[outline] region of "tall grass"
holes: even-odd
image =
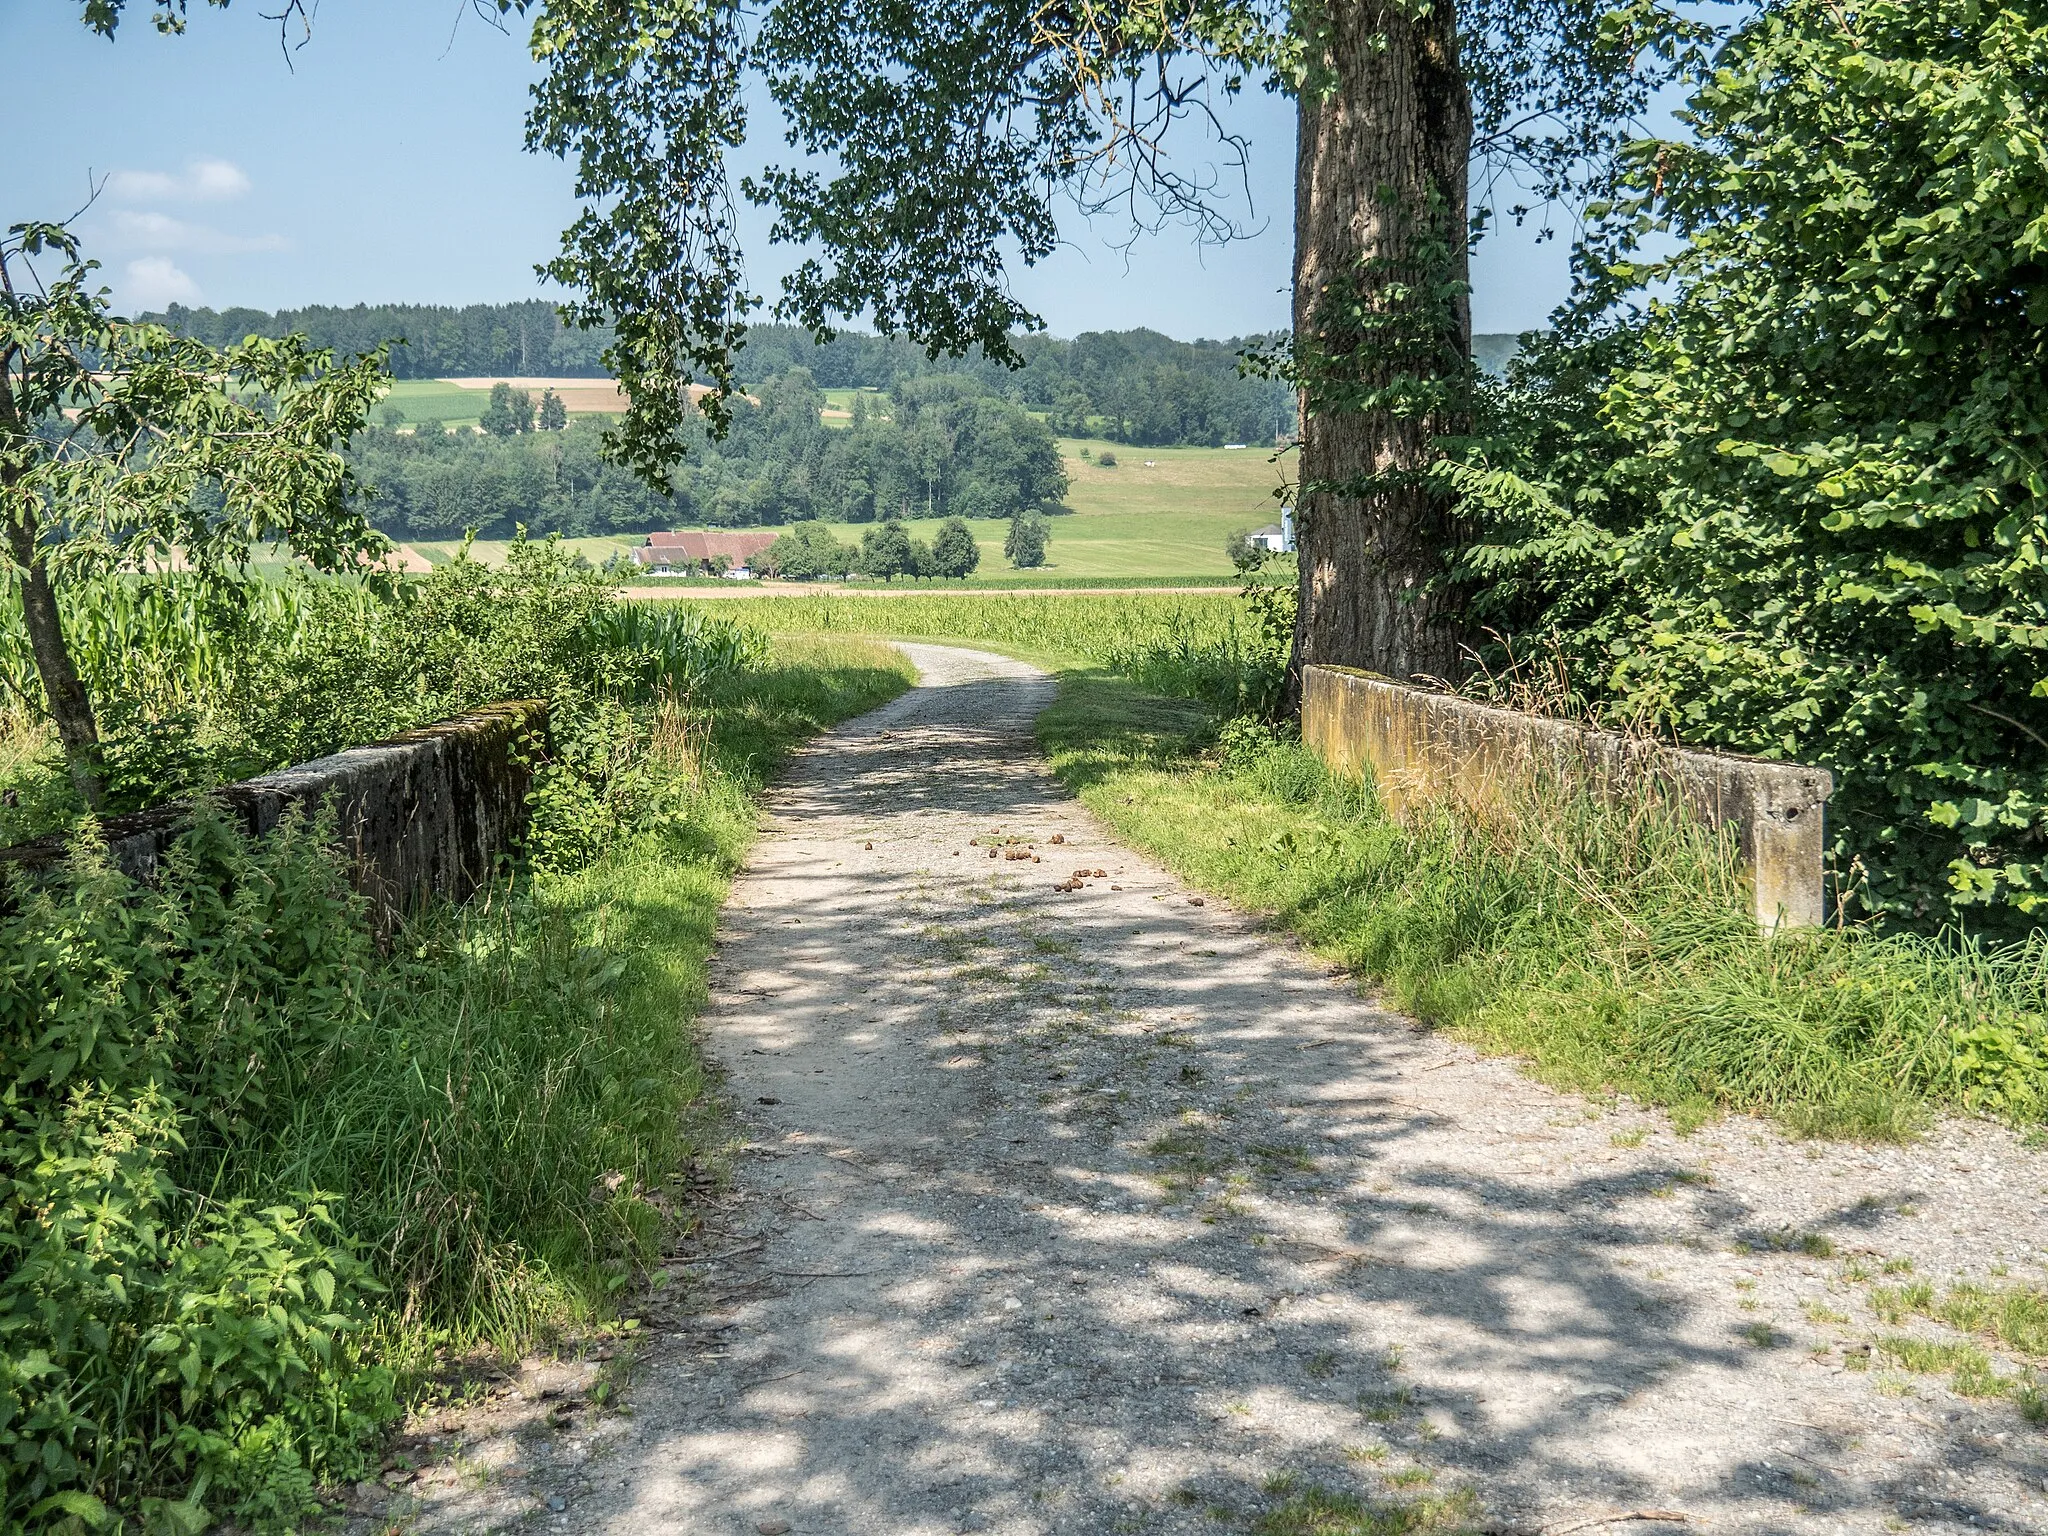
[[[380,729],[506,691],[546,691],[557,701],[555,753],[538,778],[534,855],[522,875],[467,905],[422,911],[380,952],[317,829],[292,826],[253,846],[201,803],[156,889],[139,890],[93,856],[90,838],[54,887],[0,889],[0,1054],[12,1090],[0,1110],[0,1466],[0,1525],[196,1529],[224,1513],[256,1529],[294,1528],[314,1507],[315,1482],[362,1475],[369,1441],[438,1356],[479,1348],[519,1350],[611,1315],[637,1269],[694,1216],[684,1176],[717,1137],[690,1031],[723,890],[753,834],[755,795],[785,750],[824,725],[885,700],[910,680],[900,654],[859,637],[766,641],[720,617],[679,612],[613,620],[611,589],[545,555],[523,570],[438,572],[398,602],[350,587],[309,585],[289,630],[215,661],[206,625],[169,608],[155,615],[157,703],[196,704],[203,727],[270,750]]]
[[[634,748],[669,777],[670,791],[635,829],[581,868],[427,914],[400,935],[350,1039],[326,1042],[293,1070],[293,1082],[320,1083],[319,1092],[290,1092],[291,1118],[233,1177],[239,1185],[348,1191],[351,1226],[372,1245],[401,1317],[435,1337],[514,1348],[589,1318],[688,1211],[686,1193],[672,1184],[718,1133],[703,1103],[705,1079],[685,1026],[703,1000],[704,968],[723,891],[753,838],[755,797],[788,747],[825,725],[887,699],[910,679],[900,655],[868,642],[782,638],[685,709],[672,696],[653,707]]]
[[[1797,1131],[1875,1137],[1907,1135],[1931,1108],[1973,1109],[2027,1122],[2048,1118],[2048,939],[1992,951],[1924,937],[1832,929],[1768,938],[1758,934],[1733,846],[1655,800],[1625,811],[1585,796],[1510,799],[1484,821],[1438,806],[1390,816],[1368,782],[1332,777],[1311,753],[1247,721],[1217,733],[1207,712],[1098,677],[1072,676],[1040,728],[1057,769],[1109,823],[1193,880],[1280,915],[1315,948],[1382,984],[1395,1004],[1491,1049],[1520,1054],[1546,1079],[1582,1090],[1622,1092],[1675,1107],[1685,1119],[1727,1108],[1774,1114]]]
[[[694,605],[686,597],[674,600],[678,606],[701,606],[763,630],[862,634],[991,643],[1057,664],[1125,665],[1150,646],[1181,647],[1189,660],[1204,652],[1218,659],[1241,657],[1255,640],[1255,629],[1242,603],[1227,594],[1171,594],[1075,595],[753,597],[707,601]]]
[[[762,642],[728,614],[620,602],[614,584],[553,546],[519,542],[497,568],[458,558],[425,577],[378,584],[303,576],[210,588],[191,575],[112,579],[62,588],[66,631],[100,719],[110,810],[128,810],[382,737],[507,697],[544,697],[553,704],[557,740],[587,757],[579,737],[599,703],[696,690],[759,659]],[[41,694],[16,607],[0,607],[0,674],[14,708],[0,711],[0,845],[62,828],[81,811],[40,720]]]
[[[1280,700],[1287,646],[1241,599],[1223,594],[1076,595],[837,597],[766,597],[719,600],[711,611],[738,614],[747,624],[770,630],[845,632],[983,643],[1056,667],[1089,666],[1127,676],[1158,692],[1201,700],[1222,713],[1271,713]]]

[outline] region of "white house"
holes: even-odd
[[[1283,510],[1283,522],[1255,530],[1246,535],[1248,543],[1265,549],[1271,553],[1284,553],[1295,552],[1296,545],[1291,508]]]

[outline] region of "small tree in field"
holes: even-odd
[[[823,522],[808,521],[795,524],[778,537],[767,553],[766,564],[771,571],[787,579],[802,580],[843,576],[857,564],[858,551],[839,542]]]
[[[49,710],[77,793],[94,810],[104,804],[105,784],[95,713],[63,631],[57,594],[59,585],[182,560],[206,579],[243,565],[257,541],[283,541],[322,570],[347,567],[387,546],[352,502],[353,481],[340,449],[364,425],[388,381],[383,350],[342,367],[299,337],[255,338],[225,350],[110,315],[104,290],[90,286],[97,264],[81,260],[75,240],[60,224],[14,225],[0,245],[0,513],[9,571]],[[60,259],[61,273],[45,287],[32,259],[46,253]]]
[[[1041,567],[1045,562],[1051,532],[1046,518],[1035,512],[1024,512],[1013,518],[1005,539],[1004,552],[1013,567],[1020,569]]]
[[[930,552],[931,574],[958,579],[967,577],[978,567],[980,556],[978,547],[965,521],[959,518],[948,518],[934,536]]]
[[[553,389],[549,388],[544,391],[539,407],[538,424],[541,431],[559,431],[566,428],[568,417],[565,404]]]
[[[863,537],[858,568],[863,575],[882,577],[886,582],[898,574],[915,573],[916,565],[912,542],[900,522],[892,519],[867,530]]]

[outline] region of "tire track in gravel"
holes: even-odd
[[[907,644],[922,685],[801,753],[770,800],[770,828],[731,895],[704,1032],[746,1129],[733,1196],[695,1274],[703,1307],[656,1339],[604,1447],[527,1505],[547,1530],[920,1535],[1243,1530],[1287,1480],[1387,1500],[1472,1492],[1471,1529],[1535,1531],[1650,1510],[1691,1517],[1628,1524],[1638,1531],[2048,1530],[2044,1439],[2006,1402],[1956,1399],[1929,1378],[1891,1378],[1845,1349],[1877,1326],[1838,1259],[1771,1250],[1774,1234],[1827,1232],[1842,1254],[1914,1254],[1923,1273],[2029,1264],[2044,1255],[2041,1161],[1996,1128],[1951,1123],[1913,1147],[1801,1146],[1741,1119],[1681,1139],[1661,1116],[1557,1094],[1377,1007],[1261,923],[1190,894],[1155,864],[1121,848],[1047,774],[1031,732],[1054,684],[1025,664],[968,650]],[[988,856],[1017,837],[1039,860]]]

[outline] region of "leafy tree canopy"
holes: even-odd
[[[979,567],[980,553],[970,529],[960,518],[948,518],[933,536],[930,554],[930,574],[950,578],[965,578]]]
[[[611,445],[626,463],[658,480],[690,443],[694,378],[716,386],[702,408],[721,426],[740,391],[736,352],[759,299],[747,284],[726,157],[747,138],[749,82],[765,87],[803,158],[741,181],[740,193],[773,212],[772,238],[814,250],[785,280],[775,313],[820,335],[857,316],[946,354],[977,347],[1001,363],[1019,359],[1014,337],[1042,326],[1009,290],[1007,261],[1040,262],[1056,247],[1061,205],[1128,218],[1140,229],[1182,223],[1207,240],[1234,235],[1230,174],[1242,181],[1243,145],[1228,129],[1228,102],[1250,85],[1311,97],[1337,89],[1324,12],[1270,0],[1125,0],[1108,6],[967,0],[772,0],[489,0],[500,13],[533,13],[532,51],[545,68],[527,122],[528,147],[574,159],[583,209],[545,273],[579,296],[564,311],[577,326],[614,328],[606,359],[633,402]],[[1473,151],[1491,168],[1476,200],[1481,220],[1594,175],[1628,123],[1704,32],[1668,0],[1462,0],[1453,34],[1473,96]],[[1376,0],[1392,26],[1440,12],[1453,0]],[[111,35],[126,0],[88,0],[86,24]],[[1169,134],[1207,132],[1214,151],[1169,156]],[[163,0],[154,18],[163,30],[183,29],[187,0]],[[296,0],[281,25],[307,20]],[[1224,173],[1179,170],[1221,161]]]
[[[1991,933],[2036,925],[2048,907],[2048,419],[2048,141],[2039,84],[2048,74],[2048,4],[2041,0],[1778,0],[1742,27],[1694,87],[1683,141],[1644,141],[1630,152],[1622,195],[1599,213],[1576,335],[1519,366],[1497,435],[1453,475],[1487,528],[1465,564],[1484,587],[1487,620],[1527,652],[1561,651],[1580,686],[1622,715],[1654,718],[1690,741],[1820,763],[1838,777],[1829,813],[1850,906],[1926,926],[1960,919]]]
[[[209,576],[243,565],[255,543],[281,540],[324,570],[348,567],[384,546],[353,498],[355,482],[341,448],[367,421],[385,383],[380,352],[339,367],[299,338],[259,339],[221,351],[157,326],[116,319],[71,235],[58,225],[22,224],[0,242],[0,524],[50,707],[81,795],[96,808],[103,798],[97,728],[57,619],[55,586],[89,574],[186,564]],[[47,282],[36,271],[38,256],[60,268]]]

